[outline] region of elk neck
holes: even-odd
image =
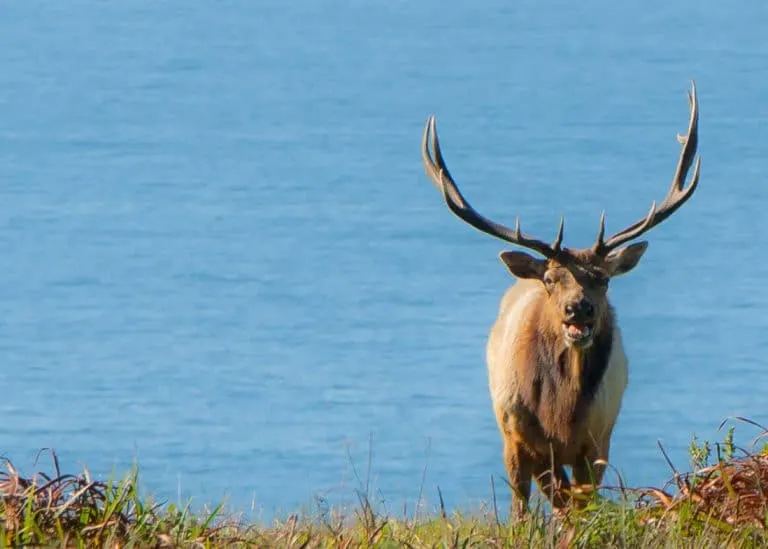
[[[529,340],[532,345],[529,349],[537,358],[530,361],[522,378],[526,380],[520,387],[521,395],[526,408],[538,418],[545,432],[563,441],[570,439],[573,430],[584,417],[599,388],[609,363],[614,333],[614,316],[610,305],[606,305],[600,319],[595,323],[593,339],[590,346],[583,348],[567,345],[563,336],[560,317],[547,315],[547,306],[543,303],[529,328],[535,330],[535,335]]]
[[[567,344],[562,331],[560,318],[547,323],[547,328],[542,335],[551,340],[545,346],[551,350],[551,358],[556,367],[557,376],[562,384],[570,386],[576,392],[591,396],[595,393],[607,366],[613,341],[614,317],[610,304],[606,304],[601,315],[595,323],[591,344],[586,347],[581,347]]]

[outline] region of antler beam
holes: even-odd
[[[673,180],[667,195],[657,208],[655,200],[648,214],[642,219],[603,241],[605,226],[605,212],[601,217],[599,230],[597,239],[592,249],[596,254],[604,256],[621,245],[642,235],[668,218],[692,196],[697,187],[699,180],[701,156],[697,159],[690,185],[685,189],[685,181],[697,150],[698,142],[698,103],[696,93],[695,82],[691,81],[691,90],[688,94],[690,109],[690,119],[686,136],[677,135],[678,140],[683,146]]]
[[[444,161],[441,151],[435,125],[435,116],[430,116],[426,123],[422,141],[422,155],[427,174],[442,194],[448,207],[454,214],[473,227],[487,234],[494,236],[503,240],[535,251],[548,258],[552,258],[560,254],[564,228],[564,220],[561,216],[559,228],[555,239],[552,245],[521,232],[519,216],[516,221],[514,230],[497,223],[479,214],[468,202],[459,190],[450,173]],[[434,158],[429,150],[430,135]]]

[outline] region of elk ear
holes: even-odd
[[[524,252],[512,251],[505,251],[500,254],[500,258],[512,275],[521,279],[541,279],[545,273],[547,264],[546,260],[538,259]]]
[[[635,268],[648,246],[648,242],[642,241],[613,251],[608,254],[605,260],[611,277],[615,277],[626,273]]]

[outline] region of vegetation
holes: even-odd
[[[554,517],[538,505],[525,520],[503,523],[493,500],[486,511],[473,515],[447,514],[442,504],[433,517],[415,519],[377,514],[362,493],[357,507],[348,517],[333,511],[316,518],[289,517],[270,525],[247,524],[236,518],[224,516],[222,505],[197,515],[173,505],[160,505],[138,495],[138,469],[134,469],[122,479],[94,480],[87,470],[78,475],[61,474],[55,453],[51,451],[53,474],[37,473],[30,478],[23,478],[8,460],[0,474],[0,546],[107,547],[410,547],[750,547],[768,546],[768,448],[750,452],[735,446],[731,427],[722,442],[713,445],[693,439],[690,450],[692,472],[681,475],[670,463],[674,477],[665,488],[633,489],[623,486],[603,490],[603,494],[582,495],[584,506]],[[756,443],[768,435],[763,427]]]

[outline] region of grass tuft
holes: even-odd
[[[348,515],[332,509],[317,518],[300,518],[296,514],[268,525],[250,524],[224,514],[223,504],[198,514],[190,513],[190,506],[161,505],[139,495],[137,466],[121,479],[94,480],[86,469],[78,475],[62,474],[55,452],[45,448],[52,464],[52,473],[38,472],[27,479],[6,459],[0,471],[0,546],[119,547],[186,547],[385,548],[552,547],[758,547],[768,545],[768,449],[750,452],[735,446],[731,427],[722,443],[711,445],[693,440],[690,451],[692,471],[682,474],[669,462],[674,477],[662,488],[629,488],[620,481],[619,487],[579,494],[583,505],[555,516],[537,499],[527,518],[505,522],[499,519],[495,482],[491,481],[493,500],[484,511],[472,514],[449,513],[439,492],[440,505],[433,515],[421,518],[395,517],[376,512],[364,491],[358,492],[358,504]],[[768,437],[768,430],[763,429],[756,442]],[[743,418],[735,418],[753,425],[758,425]]]

